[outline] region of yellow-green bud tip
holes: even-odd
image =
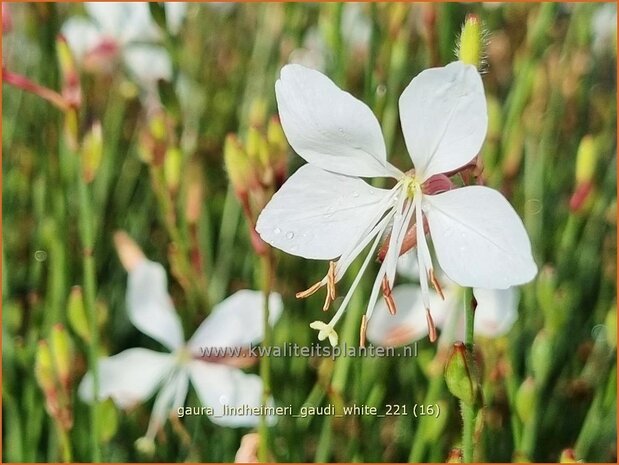
[[[466,18],[462,29],[458,46],[458,59],[463,63],[473,65],[479,69],[483,64],[484,59],[485,35],[482,22],[478,16],[469,13]]]

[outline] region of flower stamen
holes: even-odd
[[[361,321],[360,330],[360,347],[365,347],[366,341],[367,323],[368,321],[366,316],[365,313],[362,317]]]
[[[327,311],[331,303],[335,300],[336,296],[336,290],[335,286],[336,280],[336,262],[330,260],[329,267],[327,278],[327,292],[324,305],[323,306],[323,311]]]
[[[435,325],[429,309],[427,307],[426,310],[426,322],[427,320],[429,338],[430,342],[435,342],[437,338],[436,326]]]
[[[433,268],[430,268],[429,273],[428,271],[429,279],[436,292],[438,293],[442,300],[446,300],[441,286],[435,275]]]
[[[320,288],[322,288],[324,284],[323,281],[319,281],[306,290],[302,291],[296,293],[295,296],[297,299],[301,299],[306,298],[312,295],[317,292]]]
[[[392,315],[394,315],[398,312],[392,294],[392,290],[389,284],[388,277],[385,275],[382,282],[382,288],[383,296],[387,305],[389,313]]]

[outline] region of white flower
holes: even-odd
[[[244,406],[257,407],[261,405],[262,383],[258,375],[245,373],[234,366],[203,360],[205,347],[219,348],[245,348],[261,340],[264,332],[262,314],[263,295],[258,291],[240,290],[213,308],[211,315],[200,325],[188,342],[184,342],[181,322],[168,295],[165,271],[161,265],[140,257],[141,252],[136,252],[123,262],[130,268],[128,283],[127,300],[129,318],[136,328],[164,345],[171,353],[158,352],[141,348],[132,348],[110,357],[103,358],[98,362],[99,378],[99,399],[111,398],[120,408],[126,408],[150,398],[158,390],[146,437],[152,440],[156,432],[165,422],[170,413],[183,406],[191,382],[202,404],[213,409],[215,415],[208,417],[216,424],[233,427],[257,425],[259,416],[223,415],[223,406],[238,407]],[[92,374],[88,372],[80,384],[79,393],[81,399],[91,403],[94,399],[94,388]],[[281,297],[277,294],[270,294],[270,320],[272,325],[278,318],[282,309]],[[211,354],[210,360],[217,359]]]
[[[354,259],[370,244],[369,251],[359,273],[329,325],[333,327],[346,309],[352,294],[384,235],[389,233],[388,250],[375,279],[367,308],[368,320],[381,290],[387,299],[393,287],[397,263],[404,239],[412,226],[416,235],[423,304],[429,315],[430,303],[429,281],[434,281],[432,261],[424,230],[426,220],[439,264],[449,278],[462,286],[501,289],[531,281],[538,270],[532,258],[530,242],[522,221],[506,199],[497,191],[483,186],[468,186],[434,194],[426,192],[427,181],[433,176],[454,171],[469,163],[479,152],[487,131],[487,110],[481,77],[474,66],[454,62],[444,67],[425,70],[415,77],[400,97],[399,106],[405,141],[415,169],[405,173],[387,162],[385,145],[378,122],[367,105],[340,89],[323,74],[299,65],[285,65],[275,86],[280,119],[289,143],[308,163],[296,172],[273,197],[258,219],[257,230],[266,242],[288,253],[311,259],[332,260],[326,277],[298,297],[304,297],[327,285],[326,309],[335,297],[335,283],[340,280]],[[361,177],[392,177],[397,182],[392,189],[378,189],[363,181]]]
[[[399,346],[409,344],[422,338],[427,335],[426,314],[422,301],[420,287],[415,284],[401,284],[393,289],[392,295],[398,310],[395,315],[391,315],[384,300],[378,302],[367,328],[367,337],[370,342],[384,346]],[[519,296],[517,288],[511,287],[506,290],[473,288],[473,294],[477,303],[475,311],[475,334],[491,338],[500,337],[509,331],[517,319],[518,315],[517,311]],[[449,281],[444,287],[444,301],[434,292],[430,297],[435,324],[442,330],[439,345],[448,344],[464,338],[464,332],[463,289]]]
[[[135,2],[85,2],[85,8],[90,18],[76,17],[71,18],[63,25],[62,32],[78,61],[88,63],[97,68],[108,65],[110,57],[120,53],[125,64],[138,82],[146,86],[152,86],[160,79],[170,80],[172,76],[172,65],[166,50],[158,43],[161,39],[161,33],[151,17],[147,3]],[[165,2],[167,29],[175,35],[179,30],[186,14],[186,2]]]

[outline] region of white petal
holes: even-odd
[[[188,372],[185,368],[180,368],[171,373],[165,381],[156,398],[153,407],[146,437],[154,437],[156,433],[165,423],[170,413],[176,411],[179,407],[183,407],[188,390],[189,376]]]
[[[191,381],[203,405],[214,409],[215,414],[209,419],[217,424],[230,427],[255,426],[259,423],[260,417],[253,415],[224,415],[223,406],[226,405],[233,408],[244,407],[252,408],[261,406],[262,386],[262,381],[257,375],[247,374],[238,369],[223,365],[203,362],[194,360],[190,363],[189,370]]]
[[[262,292],[249,290],[240,290],[235,293],[214,307],[212,313],[198,328],[188,343],[188,347],[196,354],[200,354],[200,347],[244,347],[260,341],[264,337],[263,308],[264,298]],[[277,321],[283,308],[281,296],[277,293],[271,293],[269,297],[269,320],[272,326]]]
[[[517,288],[512,287],[505,290],[494,290],[475,288],[473,291],[477,304],[475,312],[475,333],[490,337],[498,337],[507,333],[516,321],[518,317],[517,309],[519,300],[519,294]]]
[[[150,41],[158,39],[160,36],[156,26],[152,20],[147,3],[135,2],[85,2],[85,8],[89,15],[96,20],[104,33],[125,44],[134,41]]]
[[[394,316],[389,313],[385,300],[381,298],[376,305],[367,327],[367,337],[370,342],[384,346],[399,346],[409,344],[424,337],[428,332],[426,321],[426,315],[419,286],[415,285],[400,285],[393,288],[392,295],[396,305],[397,311]]]
[[[399,257],[397,266],[397,270],[400,275],[409,279],[419,279],[419,267],[418,263],[417,256],[414,250],[408,252],[404,254]]]
[[[102,36],[97,26],[89,20],[82,17],[72,17],[63,24],[62,33],[66,40],[71,50],[77,61],[82,61],[85,55],[99,44],[102,39]]]
[[[140,348],[126,350],[114,356],[100,359],[98,363],[99,391],[99,401],[110,397],[120,408],[126,408],[151,397],[157,387],[172,368],[174,364],[174,358],[171,354],[160,353]],[[86,402],[92,402],[94,398],[94,387],[92,373],[88,372],[81,381],[78,392],[81,399]]]
[[[183,344],[183,333],[180,321],[167,291],[167,280],[165,270],[160,264],[144,259],[128,276],[127,302],[129,318],[136,328],[164,345],[171,350],[178,348]]]
[[[134,44],[126,47],[123,53],[124,60],[127,67],[139,83],[145,86],[150,86],[154,87],[159,79],[170,81],[172,77],[172,65],[167,51],[162,47],[157,45],[139,44]]]
[[[384,202],[391,191],[372,187],[361,179],[332,173],[308,164],[297,170],[274,196],[259,216],[256,228],[263,240],[275,247],[288,253],[310,259],[332,259],[341,255],[351,243],[355,234],[360,233],[367,227],[369,219],[373,218],[379,208],[388,209]]]
[[[398,172],[386,162],[386,150],[379,123],[369,107],[348,93],[341,90],[327,77],[320,72],[295,64],[283,66],[280,79],[276,83],[275,89],[281,123],[289,143],[298,154],[310,163],[327,170],[347,175],[371,177],[392,176]]]
[[[490,188],[479,186],[469,186],[434,195],[423,195],[424,211],[427,217],[431,236],[440,266],[450,279],[465,287],[479,287],[491,289],[503,289],[531,281],[537,273],[537,267],[533,260],[530,241],[522,221],[506,199],[498,192]]]
[[[164,4],[166,15],[166,20],[167,26],[169,30],[172,34],[177,34],[179,31],[187,14],[187,2],[165,2]]]
[[[393,290],[392,294],[397,310],[395,316],[389,313],[385,300],[381,298],[377,303],[368,324],[367,333],[368,340],[376,344],[386,346],[399,346],[409,344],[422,338],[428,334],[428,330],[426,318],[426,313],[421,293],[421,288],[414,284],[397,285]],[[451,309],[452,301],[449,297],[444,301],[434,292],[430,292],[430,304],[435,322],[444,320],[445,313]]]
[[[485,96],[481,78],[475,67],[457,61],[444,67],[425,70],[415,77],[401,95],[399,102],[401,122],[407,148],[420,179],[425,180],[432,175],[451,171],[463,166],[473,159],[478,153],[486,136],[487,124],[487,113]]]

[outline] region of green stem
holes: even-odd
[[[428,441],[425,429],[417,428],[409,456],[408,463],[418,463],[422,461],[424,457],[424,455]],[[424,399],[424,405],[428,405],[436,403],[441,392],[443,384],[443,377],[434,375],[430,378],[430,383]]]
[[[272,342],[272,329],[269,322],[269,299],[272,286],[273,274],[271,252],[270,248],[265,255],[260,256],[261,272],[261,289],[264,295],[263,312],[263,318],[264,332],[263,345],[269,348]],[[266,462],[270,461],[269,446],[269,434],[268,417],[264,415],[260,417],[259,434],[260,438],[259,442],[258,457],[261,462]],[[263,353],[260,362],[260,374],[263,384],[262,405],[267,405],[271,394],[270,357]]]
[[[473,462],[474,452],[474,443],[473,439],[474,435],[476,411],[475,407],[466,403],[461,400],[461,410],[463,422],[463,434],[462,438],[463,462],[468,463]],[[465,343],[468,362],[473,379],[473,383],[476,383],[473,352],[474,348],[474,309],[472,305],[472,288],[466,288],[464,294],[465,330]]]
[[[93,378],[94,400],[91,406],[91,426],[92,458],[93,462],[98,462],[102,459],[99,444],[99,408],[98,404],[99,394],[99,373],[98,366],[99,344],[96,308],[96,282],[94,252],[94,242],[93,219],[91,203],[87,185],[81,174],[81,170],[78,170],[77,177],[79,192],[79,211],[80,233],[83,250],[82,262],[83,268],[84,292],[84,301],[89,320],[91,331],[91,340],[89,346],[89,363]]]

